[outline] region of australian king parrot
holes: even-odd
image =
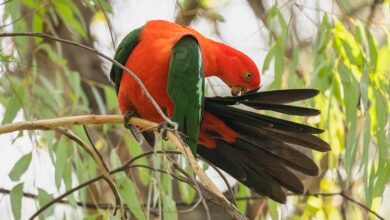
[[[119,45],[114,58],[137,75],[165,114],[178,124],[178,128],[188,146],[202,158],[223,170],[259,194],[281,203],[286,202],[286,189],[296,193],[304,193],[303,183],[297,176],[297,171],[310,176],[318,175],[319,169],[313,160],[298,148],[308,148],[323,152],[330,150],[330,145],[315,135],[322,132],[321,129],[261,114],[257,111],[245,110],[233,106],[241,104],[256,110],[269,110],[290,115],[313,116],[321,113],[316,109],[287,105],[289,103],[311,98],[317,95],[319,91],[312,89],[295,89],[258,92],[261,81],[259,71],[255,64],[247,55],[225,44],[206,38],[192,28],[161,20],[148,21],[144,26],[130,32]],[[157,122],[164,121],[150,102],[132,77],[114,64],[109,75],[115,84],[119,107],[122,114],[134,113],[143,118]],[[232,97],[205,97],[205,77],[217,76],[231,88]],[[148,141],[153,143],[153,136],[145,132]]]

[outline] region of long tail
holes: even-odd
[[[312,116],[320,114],[319,110],[289,105],[285,104],[314,97],[318,94],[318,90],[306,89],[296,89],[292,90],[281,90],[252,93],[237,97],[221,97],[205,98],[205,110],[221,119],[229,126],[240,134],[234,143],[228,143],[222,140],[218,140],[216,149],[211,149],[201,146],[197,147],[199,155],[217,166],[260,194],[267,196],[274,200],[282,203],[286,202],[286,194],[283,187],[295,193],[303,193],[304,189],[302,183],[291,169],[313,176],[318,175],[319,169],[312,159],[297,149],[301,147],[308,148],[323,152],[331,150],[329,144],[314,135],[322,132],[323,130],[309,126],[253,112],[232,107],[230,105],[242,104],[260,110],[269,110],[291,115]]]

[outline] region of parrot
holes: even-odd
[[[306,116],[315,116],[320,114],[320,110],[288,104],[312,98],[320,92],[314,89],[295,89],[264,91],[259,92],[261,81],[261,75],[254,61],[242,52],[223,43],[207,38],[189,26],[185,26],[162,20],[151,20],[141,27],[132,31],[120,42],[114,56],[115,60],[129,69],[142,81],[145,87],[165,114],[178,125],[178,130],[192,151],[203,159],[221,169],[257,193],[280,203],[285,203],[287,190],[299,194],[304,193],[304,186],[298,175],[299,173],[310,176],[319,175],[319,168],[311,158],[301,151],[304,148],[323,152],[330,151],[330,145],[316,135],[324,131],[318,128],[262,114],[261,111],[273,111],[279,114]],[[117,65],[113,64],[110,73],[110,78],[114,84],[117,95],[119,110],[125,117],[125,127],[129,117],[138,116],[155,122],[164,123],[164,119],[157,111],[134,79]],[[232,96],[205,97],[205,77],[217,76],[230,88]],[[151,146],[155,140],[152,132],[141,132]],[[245,109],[236,107],[245,105]]]

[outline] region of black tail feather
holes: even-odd
[[[240,103],[243,104],[247,106],[252,107],[258,110],[271,110],[277,112],[291,115],[306,116],[315,116],[320,114],[320,111],[316,109],[302,107],[294,106],[279,104],[269,104],[253,102],[244,102]]]
[[[277,157],[274,157],[265,151],[241,139],[237,139],[235,143],[231,144],[236,148],[241,150],[240,155],[245,162],[258,171],[261,170],[274,178],[279,184],[293,192],[299,193],[303,193],[303,186],[299,179],[288,169],[287,169]]]
[[[309,126],[277,118],[260,114],[253,112],[228,106],[217,104],[210,101],[205,101],[205,110],[217,116],[222,119],[231,120],[236,120],[241,121],[260,128],[272,128],[284,131],[293,132],[305,133],[318,134],[323,132],[323,130]]]
[[[292,169],[299,171],[307,175],[313,176],[318,175],[319,169],[312,159],[294,147],[302,147],[324,152],[331,150],[329,144],[312,134],[322,133],[321,129],[245,110],[232,107],[227,105],[243,104],[256,109],[270,110],[288,114],[305,116],[318,115],[320,111],[313,109],[286,105],[282,104],[308,99],[318,94],[318,90],[306,89],[299,89],[295,90],[282,90],[253,93],[237,97],[223,97],[205,98],[205,110],[213,114],[224,121],[230,127],[240,135],[232,144],[216,138],[217,145],[213,150],[203,146],[198,146],[197,153],[206,160],[215,165],[258,193],[281,203],[286,203],[286,194],[284,188],[296,193],[303,193],[304,189],[303,185]],[[152,133],[144,133],[146,141],[152,145],[154,141]]]
[[[209,97],[205,100],[209,100],[219,104],[226,105],[232,105],[238,103],[236,102],[249,101],[261,103],[276,104],[282,104],[294,102],[303,100],[311,98],[317,95],[320,91],[313,89],[289,89],[285,90],[277,90],[251,93],[236,97]]]
[[[313,176],[318,175],[319,170],[313,159],[296,149],[296,147],[304,147],[324,152],[330,150],[329,144],[314,135],[322,132],[324,130],[309,126],[229,106],[236,104],[242,104],[256,109],[269,110],[293,115],[312,116],[320,114],[319,110],[295,106],[284,105],[283,104],[311,98],[318,94],[318,90],[306,89],[283,90],[253,93],[237,97],[221,97],[207,98],[205,102],[205,110],[213,114],[224,121],[230,127],[240,135],[233,143],[228,143],[218,139],[216,149],[209,149],[202,146],[198,146],[198,153],[204,158],[217,166],[260,194],[282,203],[286,202],[286,196],[283,187],[295,193],[303,193],[304,189],[303,184],[291,169],[299,171],[307,175]]]
[[[225,105],[229,105],[242,104],[254,108],[258,110],[269,110],[278,112],[286,114],[304,116],[312,116],[319,115],[320,111],[316,109],[287,105],[283,104],[306,99],[313,97],[318,94],[318,90],[308,89],[295,89],[291,90],[279,90],[263,92],[251,93],[236,97],[209,97],[205,100],[216,104]]]
[[[280,162],[287,166],[288,166],[307,175],[314,176],[318,175],[319,170],[314,161],[303,153],[282,142],[277,141],[273,141],[262,136],[257,137],[245,135],[241,135],[241,139],[245,141],[256,147],[258,147],[269,153],[271,157],[274,157],[280,159]]]
[[[233,129],[241,134],[246,134],[257,137],[261,135],[262,140],[267,141],[271,141],[275,142],[275,141],[292,145],[308,148],[322,152],[325,152],[330,150],[329,144],[318,137],[311,134],[298,133],[292,132],[287,132],[275,129],[269,128],[258,128],[257,126],[253,126],[249,124],[242,123],[241,121],[228,120],[223,121],[229,126],[233,128]]]

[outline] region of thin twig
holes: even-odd
[[[105,176],[104,178],[108,184],[112,191],[115,197],[116,203],[118,206],[119,204],[119,210],[121,215],[121,219],[127,219],[127,214],[126,212],[122,201],[118,190],[113,180],[109,174],[108,176],[110,177]],[[109,172],[109,169],[102,156],[96,147],[92,139],[89,134],[88,129],[87,131],[86,125],[83,125],[83,128],[95,154],[99,159],[106,174],[110,173]],[[117,207],[114,211],[114,214],[115,216],[118,209]]]
[[[202,198],[200,196],[199,198],[194,204],[190,204],[190,207],[187,209],[181,210],[177,210],[181,213],[187,213],[191,212],[197,208],[202,202]]]
[[[38,216],[41,213],[52,205],[59,202],[69,195],[93,183],[102,179],[104,179],[105,175],[100,175],[96,177],[77,186],[69,190],[57,197],[52,200],[48,203],[43,206],[34,213],[30,219],[31,220]],[[141,168],[139,167],[150,168],[143,165],[135,165],[131,166],[131,163],[135,162],[136,160],[140,158],[144,155],[149,155],[149,153],[146,153],[132,159],[124,165],[109,172],[110,175],[120,172],[124,171],[131,168]],[[185,179],[178,177],[179,180],[185,181]],[[158,170],[156,171],[160,172],[164,172],[166,171]]]
[[[71,132],[66,129],[60,128],[61,127],[57,127],[52,129],[59,133],[60,133],[68,137],[69,139],[74,141],[86,151],[94,160],[103,174],[104,178],[109,185],[113,192],[116,198],[117,205],[118,205],[123,208],[120,208],[121,216],[122,219],[126,219],[126,215],[122,201],[121,201],[119,193],[116,187],[114,182],[111,177],[108,171],[110,171],[105,169],[104,161],[101,161],[98,155],[82,140],[77,136]],[[30,219],[33,219],[39,215],[41,213],[35,213],[36,215],[37,216],[33,215]],[[42,129],[47,130],[47,128],[42,127],[38,129]]]
[[[47,2],[44,2],[40,5],[35,8],[32,9],[27,12],[23,13],[24,14],[17,18],[16,18],[9,23],[5,24],[1,26],[0,25],[0,29],[4,29],[4,28],[12,25],[24,18],[26,18],[37,13],[40,10],[48,5],[49,1],[45,1]],[[6,3],[2,3],[0,6],[4,4]],[[9,0],[8,2],[10,2]]]
[[[235,205],[237,204],[236,201],[235,195],[233,190],[230,185],[227,179],[220,169],[214,165],[210,163],[209,164],[212,168],[213,166],[213,168],[219,175],[223,180],[226,186],[227,187],[230,194],[230,197],[231,201],[229,201]]]
[[[0,6],[4,5],[11,2],[12,1],[14,0],[7,0],[5,1],[1,3],[0,2]]]
[[[110,21],[106,12],[100,1],[97,1],[98,4],[103,13],[104,16],[107,23],[107,24],[109,31],[112,45],[115,50],[115,46],[116,46],[113,34],[113,31],[111,21]]]
[[[311,196],[322,197],[341,196],[345,198],[349,201],[353,203],[358,205],[374,215],[380,220],[384,220],[384,217],[380,216],[380,215],[363,204],[357,201],[351,197],[346,195],[342,192],[336,192],[334,193],[316,193],[294,194],[289,194],[286,196]],[[85,203],[77,201],[78,202],[75,202],[77,206],[92,209],[114,209],[115,207],[110,204],[103,203],[97,204],[89,203]],[[238,197],[235,199],[239,201],[242,200],[254,200],[263,199],[266,197],[258,196],[248,196],[246,197]],[[191,206],[191,209],[193,209],[193,206],[199,203],[199,200],[193,204],[179,203],[175,204],[178,206]],[[23,193],[23,196],[28,198],[37,199],[37,195],[29,193]],[[0,188],[0,193],[5,194],[10,194],[11,189],[10,191],[9,189]],[[56,203],[67,204],[71,204],[71,202],[66,200],[61,200]],[[187,210],[179,210],[177,211],[181,213],[188,212]],[[147,206],[144,203],[143,206]],[[153,152],[150,153],[153,154]]]
[[[31,121],[26,121],[13,123],[0,126],[0,134],[14,131],[42,129],[46,130],[50,129],[54,130],[55,128],[69,126],[77,124],[94,124],[117,123],[123,123],[123,116],[119,115],[86,115],[84,116],[79,116],[51,119]],[[205,189],[201,191],[204,191],[209,194],[209,198],[226,209],[235,219],[244,219],[245,217],[241,215],[235,206],[229,202],[199,166],[196,161],[190,150],[183,142],[177,133],[178,132],[167,131],[167,137],[188,160],[192,169],[200,179]],[[148,127],[157,127],[158,124],[141,118],[131,117],[128,123],[143,128]]]
[[[209,189],[217,196],[221,198],[218,200],[222,202],[228,207],[229,213],[237,218],[242,216],[239,212],[236,207],[231,204],[223,195],[214,184],[203,171],[199,167],[194,157],[188,147],[183,143],[178,135],[177,130],[177,123],[172,121],[167,117],[159,106],[150,94],[140,79],[130,70],[117,61],[102,53],[95,49],[73,41],[59,38],[43,33],[23,32],[25,33],[4,33],[0,34],[0,37],[9,37],[26,36],[37,37],[57,41],[65,44],[72,45],[91,52],[111,62],[115,65],[119,67],[131,76],[137,83],[140,87],[142,91],[163,119],[168,123],[174,127],[175,133],[171,132],[168,132],[169,139],[174,142],[176,146],[183,155],[188,159],[193,170],[200,179],[202,183]],[[157,127],[157,123],[153,123],[154,126]]]
[[[142,82],[137,75],[117,61],[104,54],[93,48],[84,45],[74,41],[58,38],[51,35],[44,33],[24,32],[22,33],[2,33],[1,32],[0,37],[12,37],[25,36],[36,37],[51,40],[70,45],[75,46],[93,53],[109,61],[115,65],[119,67],[131,76],[136,82],[149,101],[164,120],[174,127],[176,128],[178,124],[172,121],[167,117],[154,99],[150,94]]]
[[[104,179],[104,175],[100,175],[73,188],[60,195],[49,202],[36,211],[30,218],[30,220],[32,220],[35,218],[45,210],[51,206],[56,203],[58,203],[71,194],[93,183],[102,179]],[[114,170],[110,172],[111,175],[120,172],[133,168],[145,168],[156,171],[165,173],[165,171],[164,170],[156,169],[143,165],[130,165],[132,166],[123,167],[123,166]],[[185,181],[185,180],[179,177],[177,178],[181,180],[181,181]]]
[[[333,193],[311,193],[309,192],[301,195],[295,194],[288,194],[288,196],[317,196],[326,197],[339,195],[351,202],[357,205],[374,215],[379,219],[381,220],[385,220],[384,217],[380,216],[379,214],[368,207],[362,203],[357,201],[351,197],[347,195],[342,191],[341,192]]]

